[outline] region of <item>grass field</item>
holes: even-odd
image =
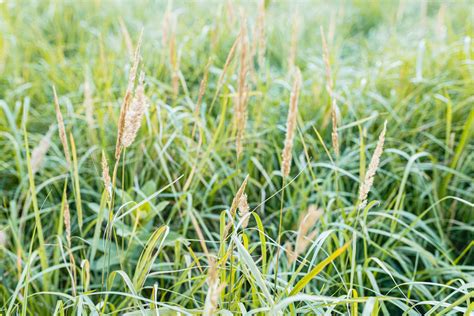
[[[342,1],[331,3],[314,1],[171,1],[2,1],[0,10],[0,315],[13,315],[474,315],[474,44],[474,5],[472,1]]]

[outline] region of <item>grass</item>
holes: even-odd
[[[474,197],[473,88],[474,84],[473,11],[470,1],[445,2],[417,1],[343,1],[330,5],[319,2],[248,2],[204,2],[20,1],[0,1],[0,310],[5,315],[148,315],[229,314],[470,315],[474,313]],[[119,119],[136,46],[143,29],[139,70],[145,71],[144,89],[148,104],[135,140],[115,157]],[[292,134],[289,177],[282,176],[282,156],[295,67],[302,71],[295,130]],[[358,198],[372,158],[386,119],[387,123],[383,149],[366,204]],[[65,151],[59,136],[52,87],[56,88],[70,153]],[[322,210],[311,227],[299,227],[306,211]],[[31,160],[35,147],[49,143],[42,164]],[[291,259],[299,231],[313,238],[304,240],[295,261]],[[103,154],[111,170],[106,187],[102,178]],[[327,41],[327,53],[323,51],[321,25]],[[41,141],[52,127],[51,142]],[[339,156],[333,145],[337,136]]]

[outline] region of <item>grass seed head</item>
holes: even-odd
[[[58,98],[55,87],[53,86],[54,101],[56,114],[58,125],[59,136],[63,147],[66,159],[68,166],[70,165],[71,161],[71,156],[67,139],[64,122],[60,109]]]
[[[140,51],[143,33],[143,30],[142,30],[138,41],[129,75],[127,88],[121,108],[120,113],[118,125],[117,140],[115,153],[115,157],[117,160],[120,156],[123,140],[122,140],[125,128],[125,121],[129,106],[132,100],[133,96],[133,89],[140,60]]]
[[[292,155],[293,141],[297,122],[298,102],[299,95],[301,87],[301,80],[302,82],[301,74],[298,68],[295,68],[293,85],[290,98],[290,105],[287,119],[286,130],[286,134],[282,156],[282,173],[285,178],[290,174]]]
[[[33,150],[31,156],[31,166],[33,174],[35,174],[41,167],[44,159],[50,147],[51,143],[51,138],[53,131],[54,126],[52,125],[51,125],[48,131],[42,138],[40,142]]]
[[[374,178],[380,162],[380,158],[383,152],[383,149],[386,131],[387,121],[385,121],[383,129],[380,135],[373,155],[369,164],[368,170],[365,175],[364,181],[360,187],[359,194],[359,210],[365,207],[367,203],[367,198],[373,184]]]
[[[247,195],[248,194],[243,193],[240,198],[239,205],[239,214],[242,219],[243,219],[242,226],[244,229],[248,226],[249,218],[249,214],[250,208],[248,204]]]
[[[141,72],[139,82],[135,91],[135,94],[133,98],[125,116],[124,127],[121,141],[124,148],[129,147],[133,142],[136,137],[139,128],[140,128],[142,119],[145,112],[148,107],[148,101],[145,95],[144,90],[144,74],[145,73]]]
[[[102,159],[101,163],[102,169],[102,179],[104,183],[105,189],[106,189],[108,198],[111,198],[111,180],[109,171],[109,167],[106,156],[104,150],[102,153]]]

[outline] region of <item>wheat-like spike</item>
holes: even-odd
[[[123,128],[122,144],[125,148],[130,146],[133,142],[136,136],[137,132],[140,127],[143,115],[148,107],[148,101],[145,95],[144,90],[144,72],[141,72],[138,84],[133,98],[125,116],[124,129]]]
[[[380,158],[383,152],[383,149],[386,131],[387,121],[385,121],[383,129],[380,135],[373,155],[369,164],[368,169],[365,175],[364,181],[360,187],[359,192],[359,210],[365,207],[367,203],[367,198],[373,184],[374,178],[380,162]]]
[[[208,287],[203,314],[205,316],[210,316],[215,315],[218,307],[218,302],[220,294],[225,287],[225,283],[221,284],[219,279],[218,272],[218,265],[215,259],[211,257],[209,259],[209,269],[207,281]]]
[[[67,163],[68,167],[71,163],[71,157],[65,129],[64,122],[60,109],[58,98],[55,87],[53,85],[54,102],[57,120],[58,122],[58,127],[59,135],[61,142],[62,143]]]
[[[101,163],[102,169],[102,179],[104,183],[105,188],[107,193],[107,197],[110,198],[111,198],[111,180],[109,171],[109,167],[106,156],[104,151],[102,151],[102,159]]]
[[[132,65],[129,75],[127,89],[122,104],[119,118],[118,127],[116,147],[115,153],[115,157],[117,160],[120,156],[122,145],[122,139],[124,131],[125,125],[125,120],[126,114],[128,110],[129,105],[133,98],[132,94],[139,63],[140,59],[140,51],[143,33],[143,28],[142,30],[136,48]]]
[[[134,56],[133,55],[134,49],[133,51],[133,46],[131,38],[127,28],[122,18],[123,17],[119,17],[119,21],[120,29],[124,39],[126,45],[127,51],[130,57]]]
[[[51,143],[51,138],[53,131],[54,126],[52,125],[51,125],[48,131],[42,138],[39,143],[33,150],[31,156],[31,163],[32,173],[35,174],[40,168],[46,155],[46,154],[50,147]]]
[[[333,85],[333,79],[332,79],[330,63],[329,58],[329,52],[324,32],[322,25],[320,29],[322,41],[323,53],[323,59],[325,64],[327,87],[327,89],[331,99],[331,109],[332,131],[331,135],[332,139],[332,142],[335,153],[338,157],[340,152],[339,147],[339,143],[337,129],[337,106],[336,99],[334,94]]]
[[[237,130],[236,143],[237,158],[239,158],[243,150],[242,140],[244,136],[246,124],[247,112],[246,114],[247,104],[248,91],[247,78],[247,74],[249,69],[248,56],[248,39],[246,21],[244,15],[241,22],[240,47],[240,67],[238,83],[238,92],[236,101],[236,106],[235,113]]]
[[[248,226],[249,220],[249,215],[250,207],[249,207],[247,198],[247,194],[243,193],[240,198],[239,203],[238,210],[239,208],[239,214],[240,216],[243,220],[242,224],[242,228],[244,229]]]
[[[301,74],[298,68],[295,68],[295,72],[293,85],[290,98],[290,105],[287,119],[286,130],[286,134],[282,156],[282,173],[284,177],[288,176],[290,172],[292,156],[293,141],[296,127],[297,120],[298,104],[298,100],[302,81]]]
[[[288,71],[292,71],[295,66],[297,52],[298,38],[298,30],[299,26],[298,23],[298,12],[295,10],[293,14],[292,23],[292,29],[290,45],[290,51],[288,59]]]
[[[92,91],[90,81],[88,77],[88,76],[85,77],[84,86],[84,105],[85,111],[86,121],[90,130],[92,130],[93,129],[95,124],[94,119],[94,109]]]

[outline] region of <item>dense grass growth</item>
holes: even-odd
[[[222,314],[294,315],[298,314],[433,315],[474,313],[474,142],[474,99],[473,2],[391,1],[342,1],[332,5],[316,2],[215,2],[11,1],[0,1],[0,314],[43,315],[103,314],[154,315]]]

